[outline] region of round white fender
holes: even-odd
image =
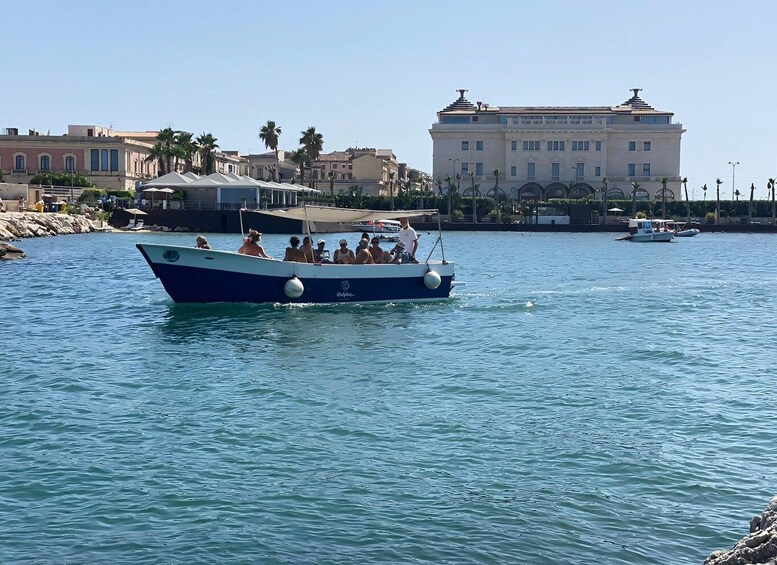
[[[442,282],[439,274],[433,270],[429,270],[424,276],[424,283],[426,287],[433,290],[438,288]]]
[[[285,283],[284,287],[284,291],[288,298],[298,298],[303,294],[304,290],[304,286],[302,282],[295,276],[294,276]]]

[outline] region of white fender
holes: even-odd
[[[295,276],[294,276],[285,283],[284,287],[284,291],[288,298],[298,298],[303,294],[304,290],[304,286],[302,282]]]
[[[442,282],[439,274],[433,270],[429,270],[424,276],[424,283],[426,287],[433,290],[438,288]]]

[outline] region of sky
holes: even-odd
[[[777,176],[777,1],[662,1],[494,1],[486,3],[428,0],[358,1],[159,1],[26,0],[1,2],[4,26],[0,46],[5,68],[0,74],[0,126],[65,134],[68,124],[107,124],[120,131],[156,130],[164,127],[215,134],[221,149],[255,153],[266,151],[257,133],[269,119],[282,128],[281,149],[296,149],[301,131],[313,125],[324,137],[324,152],[358,146],[393,149],[399,161],[430,172],[433,148],[428,131],[438,112],[458,96],[456,88],[468,88],[467,98],[499,106],[616,105],[630,98],[632,87],[642,88],[641,97],[656,109],[673,112],[684,128],[680,174],[687,177],[692,198],[701,198],[701,184],[714,189],[716,177],[723,179],[722,195],[731,193],[732,161],[736,162],[736,187],[744,193],[753,182],[757,198],[766,196],[766,179]]]

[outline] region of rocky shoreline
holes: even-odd
[[[754,517],[750,522],[750,534],[742,539],[730,550],[721,550],[714,552],[704,561],[704,565],[777,565],[777,495],[771,501],[767,509],[761,514]]]
[[[100,229],[100,225],[84,216],[53,213],[23,212],[6,212],[0,214],[0,260],[6,259],[21,258],[25,256],[22,250],[4,241],[16,240],[26,238],[85,233],[93,232]]]

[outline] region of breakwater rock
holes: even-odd
[[[21,258],[25,258],[26,256],[22,250],[8,243],[0,242],[0,261],[5,260]]]
[[[704,561],[704,565],[749,565],[753,564],[772,565],[777,565],[777,495],[771,501],[767,509],[761,514],[753,518],[750,523],[750,535],[737,542],[733,549],[717,551],[713,553]]]
[[[23,212],[0,213],[0,240],[11,240],[25,238],[70,234],[87,233],[97,230],[97,224],[84,216],[53,213]]]

